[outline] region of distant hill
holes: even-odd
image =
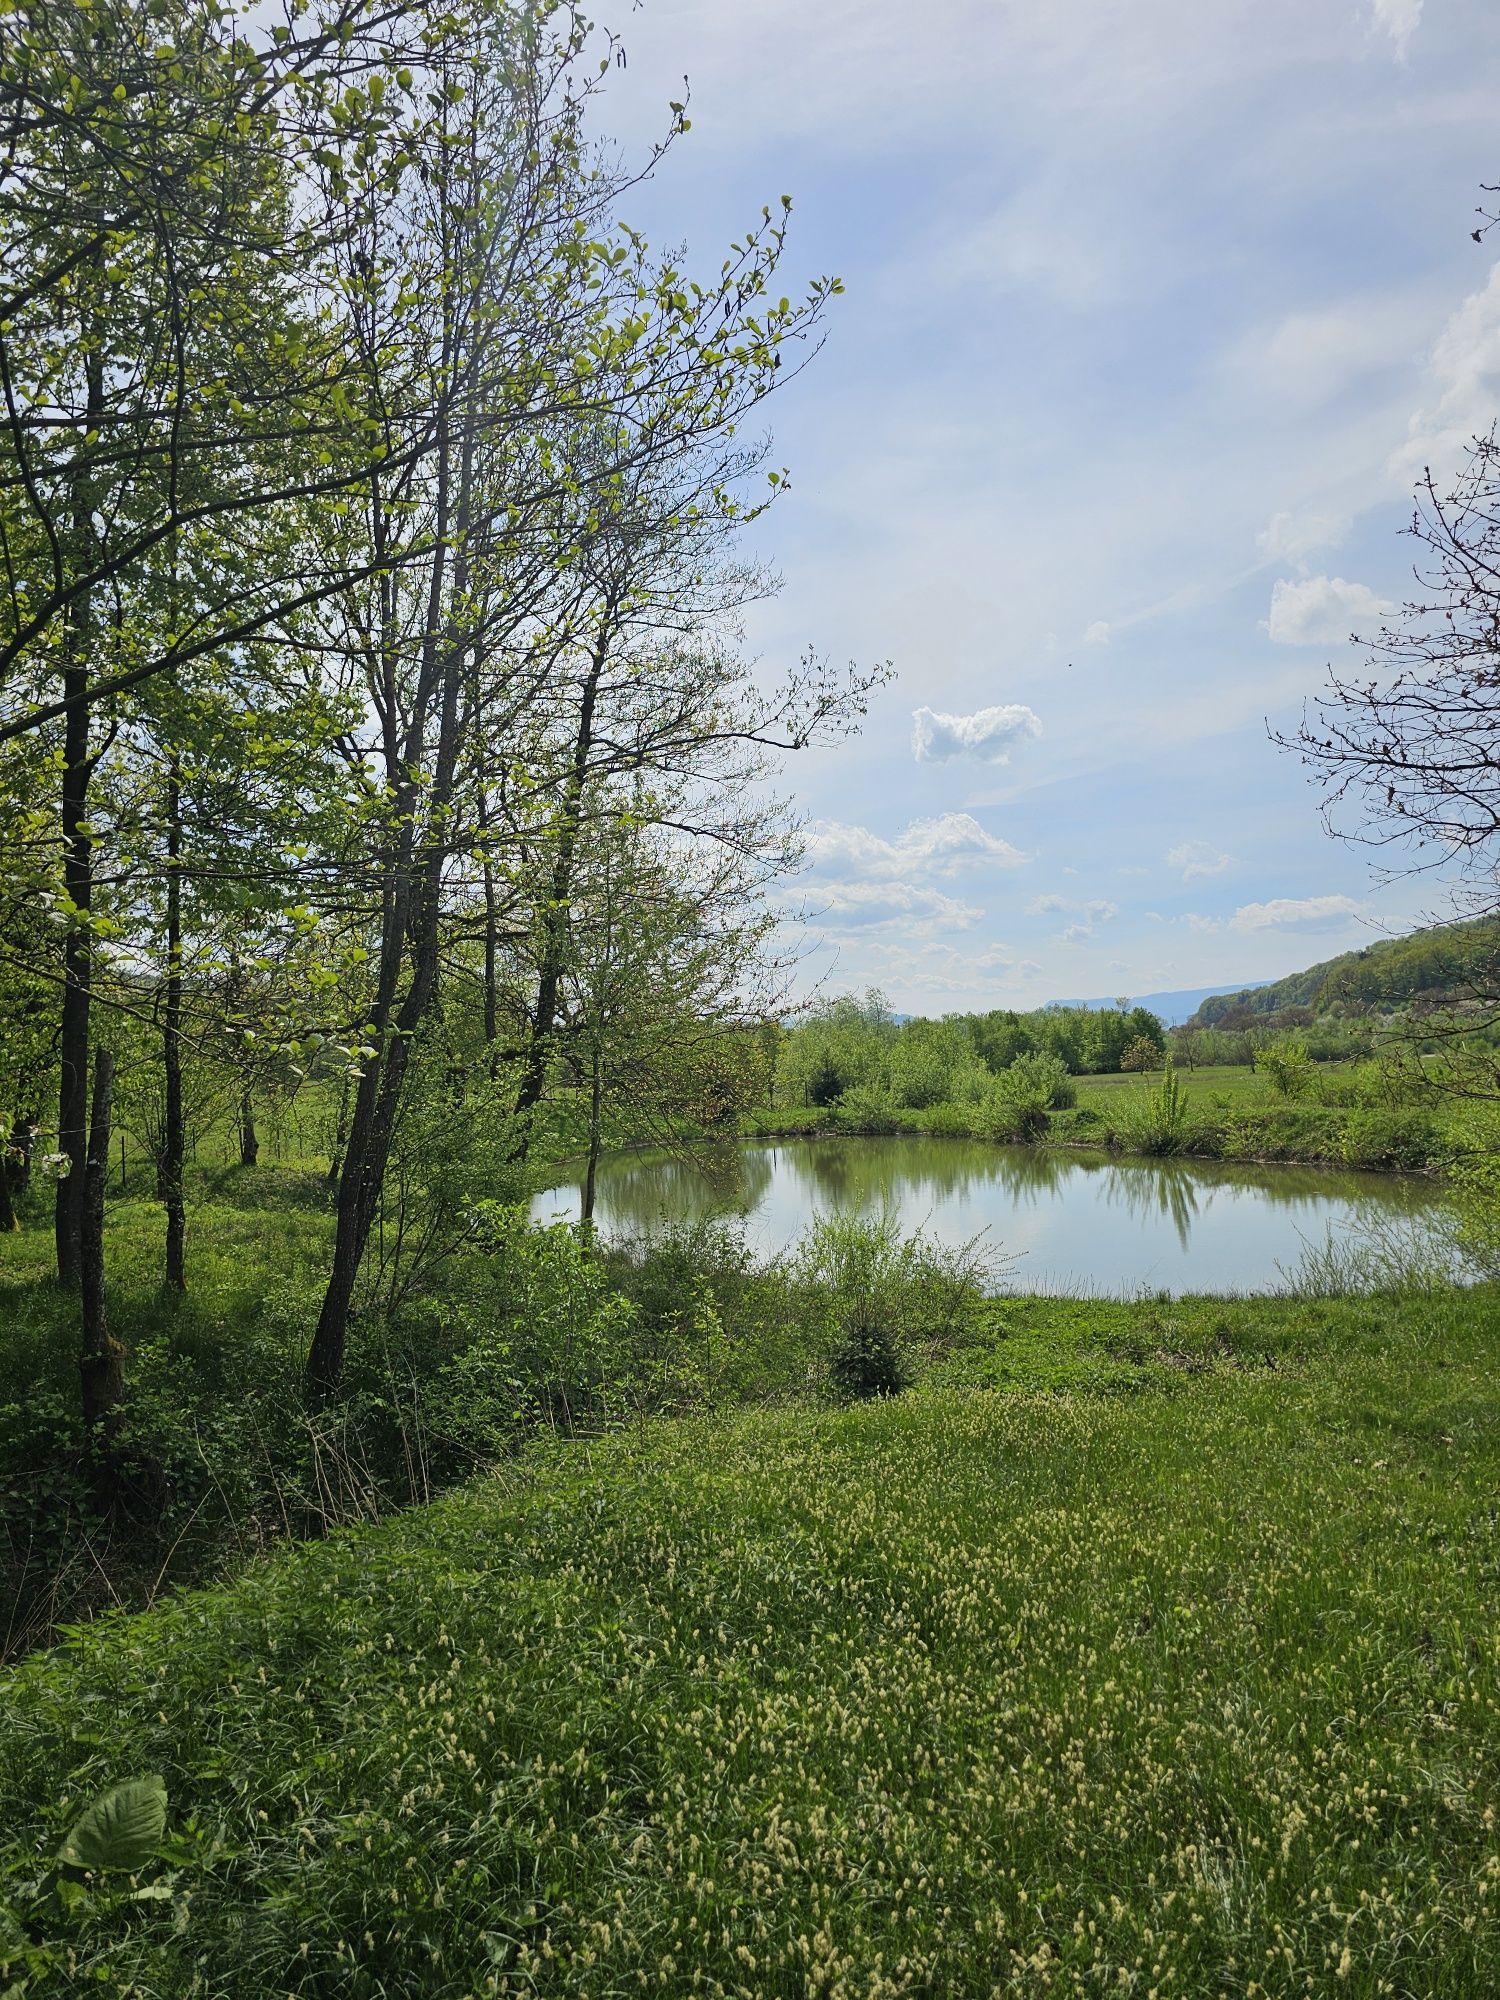
[[[1418,999],[1431,1002],[1468,997],[1477,983],[1493,993],[1500,982],[1500,919],[1487,918],[1465,923],[1430,927],[1401,938],[1379,940],[1279,980],[1205,995],[1190,1020],[1192,1026],[1215,1026],[1231,1013],[1272,1014],[1290,1007],[1306,1007],[1314,1013],[1399,1009]]]
[[[1128,996],[1128,1007],[1142,1006],[1154,1013],[1167,1028],[1184,1024],[1202,1004],[1225,992],[1222,986],[1208,988],[1185,989]],[[1113,1009],[1117,1003],[1117,997],[1066,1000],[1050,1004],[1093,1009]],[[1256,990],[1253,983],[1237,991],[1248,992]]]

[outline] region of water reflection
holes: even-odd
[[[619,1155],[600,1165],[597,1214],[604,1233],[647,1233],[668,1220],[697,1221],[739,1212],[756,1249],[773,1253],[797,1241],[817,1214],[893,1214],[904,1229],[922,1228],[954,1245],[982,1236],[994,1251],[1016,1260],[1011,1281],[1026,1288],[1127,1294],[1142,1289],[1215,1291],[1267,1289],[1311,1242],[1352,1240],[1375,1223],[1438,1227],[1442,1208],[1430,1187],[1392,1177],[1302,1167],[1117,1159],[1095,1151],[998,1146],[964,1139],[835,1139],[762,1141],[707,1148],[686,1159],[649,1151]],[[578,1187],[566,1182],[536,1199],[537,1216],[578,1214]]]

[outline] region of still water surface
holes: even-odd
[[[817,1215],[893,1213],[903,1231],[920,1229],[954,1246],[978,1237],[1010,1262],[1002,1281],[1019,1290],[1131,1296],[1139,1292],[1255,1292],[1275,1288],[1311,1246],[1350,1241],[1374,1230],[1440,1234],[1444,1209],[1430,1185],[1389,1176],[1292,1167],[1120,1159],[1093,1152],[998,1146],[970,1140],[908,1137],[752,1141],[716,1148],[688,1161],[652,1152],[623,1153],[600,1162],[595,1220],[607,1238],[650,1233],[664,1224],[741,1213],[752,1247],[770,1254],[794,1245]],[[537,1220],[578,1217],[580,1185],[567,1181],[536,1197],[531,1210]]]

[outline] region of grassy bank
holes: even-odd
[[[1459,2000],[1487,1991],[1500,1947],[1500,1548],[1492,1501],[1500,1471],[1500,1298],[1493,1289],[1390,1300],[1117,1306],[1017,1301],[913,1394],[841,1413],[790,1409],[645,1427],[589,1449],[537,1455],[428,1509],[272,1558],[229,1587],[94,1625],[10,1676],[0,1765],[8,1975],[30,1994],[94,1990],[214,1996],[544,1993],[778,1995],[1420,1995]],[[135,1879],[44,1883],[45,1861],[88,1798],[114,1779],[159,1771],[170,1798],[166,1845]]]
[[[1169,1149],[1187,1157],[1342,1166],[1369,1171],[1440,1172],[1475,1144],[1475,1115],[1467,1105],[1431,1094],[1423,1103],[1372,1101],[1347,1070],[1332,1069],[1314,1079],[1318,1094],[1304,1100],[1282,1097],[1254,1072],[1241,1066],[1176,1072],[1187,1114]],[[981,1103],[939,1103],[915,1110],[857,1093],[847,1105],[761,1107],[741,1121],[745,1136],[783,1137],[846,1134],[883,1135],[899,1134],[1018,1139],[1027,1134],[1000,1130]],[[1046,1115],[1031,1142],[1089,1146],[1131,1152],[1155,1149],[1141,1115],[1161,1078],[1113,1075],[1073,1078],[1074,1104]]]

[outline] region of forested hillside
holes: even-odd
[[[1500,990],[1500,920],[1492,918],[1419,930],[1403,938],[1381,939],[1268,984],[1210,997],[1200,1004],[1188,1027],[1209,1027],[1232,1024],[1238,1015],[1264,1016],[1299,1007],[1317,1015],[1341,1013],[1363,1014],[1493,999]]]

